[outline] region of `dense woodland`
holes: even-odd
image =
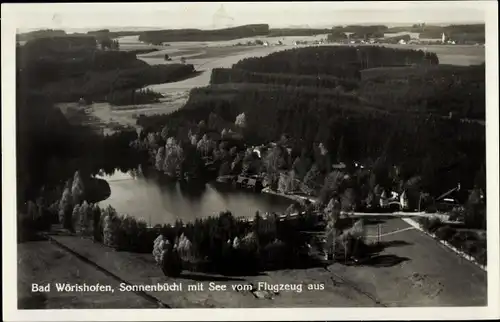
[[[88,101],[108,101],[108,95],[114,102],[116,97],[120,96],[120,92],[134,90],[152,84],[171,82],[180,80],[193,75],[195,71],[193,65],[187,64],[174,64],[151,66],[136,58],[136,53],[111,50],[99,50],[96,39],[92,37],[57,37],[36,39],[28,42],[23,46],[17,48],[17,81],[22,87],[49,97],[54,102],[74,102],[82,98]],[[132,98],[127,104],[132,104],[136,102]]]
[[[258,36],[263,36],[269,34],[269,26],[266,24],[256,24],[252,25],[246,25],[237,27],[214,30],[186,29],[170,30],[147,31],[140,34],[139,40],[147,43],[156,44],[161,44],[166,42],[183,41],[219,41]]]

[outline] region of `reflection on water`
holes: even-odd
[[[112,175],[99,176],[108,181],[111,189],[111,197],[99,203],[102,208],[111,205],[121,214],[128,214],[138,218],[142,218],[151,225],[175,222],[176,219],[181,219],[185,222],[213,215],[225,210],[231,211],[234,216],[253,217],[256,211],[266,212],[283,212],[291,202],[287,199],[277,196],[253,192],[246,190],[236,190],[228,186],[221,186],[214,184],[189,184],[169,181],[156,173],[148,173],[146,177],[139,169],[128,173],[117,171]]]

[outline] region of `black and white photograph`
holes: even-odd
[[[492,1],[359,2],[51,3],[2,4],[2,132],[4,312],[5,321],[142,320],[200,320],[324,319],[499,318],[498,105],[498,4]]]

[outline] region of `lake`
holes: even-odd
[[[151,225],[170,223],[174,223],[176,219],[181,219],[185,222],[193,221],[198,218],[204,218],[218,213],[225,210],[231,211],[235,217],[253,217],[256,211],[265,212],[282,212],[293,202],[283,197],[225,186],[217,183],[197,184],[195,185],[170,181],[156,173],[149,173],[145,176],[137,171],[130,171],[126,173],[117,171],[112,175],[104,175],[99,177],[109,182],[111,193],[109,198],[99,203],[101,209],[110,205],[116,209],[119,214],[127,214],[137,218],[141,218]]]

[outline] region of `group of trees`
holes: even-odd
[[[355,79],[351,80],[328,75],[303,75],[276,73],[263,73],[247,71],[235,68],[217,68],[212,70],[210,84],[216,84],[239,83],[253,83],[258,84],[281,85],[293,87],[306,87],[329,88],[335,88],[339,86],[348,91],[355,89],[359,86],[359,82]]]
[[[427,53],[420,50],[408,50],[371,46],[356,47],[352,46],[327,46],[323,47],[311,47],[292,49],[273,53],[267,56],[260,58],[245,58],[232,67],[236,69],[241,69],[249,72],[268,73],[294,74],[299,75],[325,75],[342,78],[359,78],[359,74],[360,70],[368,68],[409,65],[416,64],[437,65],[439,61],[436,54],[432,53]]]
[[[107,50],[105,49],[114,50],[119,50],[120,48],[118,40],[109,38],[104,38],[99,40],[99,45],[102,50]]]
[[[17,83],[26,90],[39,92],[57,102],[74,101],[83,97],[90,101],[103,101],[105,96],[116,91],[125,90],[134,90],[152,84],[171,82],[185,78],[195,73],[193,65],[183,64],[173,64],[157,66],[151,66],[136,58],[136,54],[132,53],[116,51],[100,51],[95,49],[95,38],[90,37],[94,42],[92,46],[75,48],[57,46],[53,43],[67,44],[66,38],[38,39],[29,42],[24,46],[17,49]],[[87,38],[76,37],[75,40],[82,41]]]
[[[180,249],[178,253],[183,262],[183,269],[210,271],[229,275],[238,274],[254,274],[263,270],[289,268],[311,265],[312,260],[305,246],[310,237],[300,232],[304,229],[317,229],[311,215],[302,216],[294,220],[279,221],[277,214],[270,214],[262,217],[258,212],[251,222],[237,219],[229,212],[222,212],[218,216],[199,219],[185,224],[180,220],[173,225],[155,226],[155,230],[160,234],[164,245],[180,245],[174,249]],[[155,244],[155,248],[162,248],[161,245]],[[164,256],[167,256],[167,251],[163,251]],[[162,253],[156,249],[155,254]],[[169,265],[168,261],[165,265]]]
[[[152,90],[148,89],[141,89],[139,90],[132,89],[128,90],[124,90],[114,91],[109,94],[105,97],[106,101],[113,105],[122,105],[145,104],[160,102],[159,101],[163,96],[163,95]]]

